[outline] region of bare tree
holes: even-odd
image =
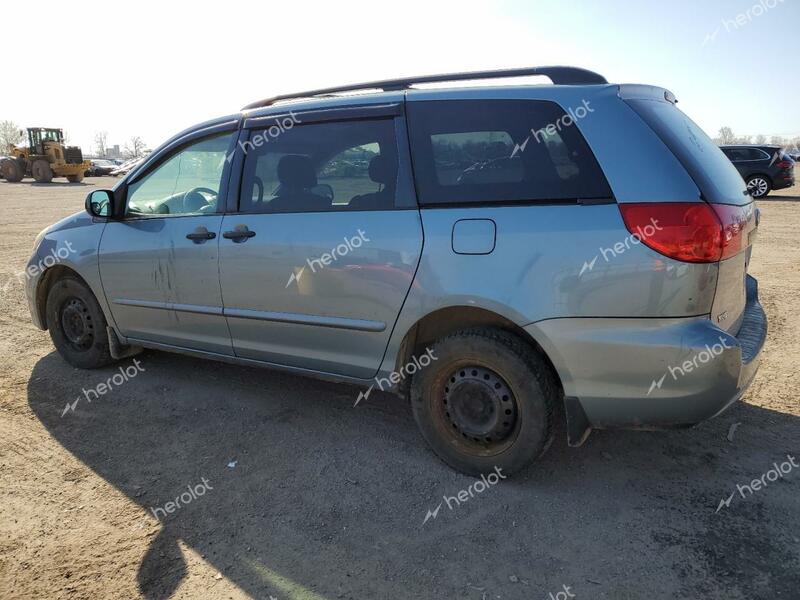
[[[11,121],[2,121],[0,124],[0,154],[4,154],[10,151],[11,146],[16,146],[23,140],[23,136],[19,127],[17,124]]]
[[[125,151],[126,155],[130,158],[139,158],[143,156],[146,145],[142,139],[137,136],[133,136],[125,146]]]
[[[106,131],[101,131],[96,133],[94,139],[96,147],[97,156],[101,158],[106,158],[108,152],[107,143],[107,139],[108,135]]]
[[[724,126],[719,131],[717,140],[720,144],[725,145],[734,143],[736,139],[735,135],[730,127]]]
[[[782,136],[772,136],[770,139],[770,144],[777,145],[782,145],[786,142]]]
[[[754,143],[760,145],[762,145],[766,143],[766,136],[762,134],[760,134],[756,136],[755,137]]]

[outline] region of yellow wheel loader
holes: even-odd
[[[28,147],[10,147],[10,157],[0,160],[0,175],[10,182],[17,182],[26,176],[31,176],[39,183],[48,183],[55,177],[66,177],[70,183],[79,183],[91,166],[90,161],[84,161],[80,147],[64,146],[62,129],[47,128],[27,128]]]

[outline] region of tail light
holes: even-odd
[[[793,161],[787,160],[783,160],[777,163],[777,167],[781,168],[782,169],[791,169],[794,165]]]
[[[736,254],[747,247],[746,227],[752,207],[699,203],[639,203],[619,205],[622,217],[628,230],[644,244],[661,254],[680,261],[694,263],[718,262]]]

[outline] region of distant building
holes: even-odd
[[[113,159],[119,159],[123,158],[123,156],[119,145],[114,145],[106,149],[106,158]]]

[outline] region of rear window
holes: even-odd
[[[764,150],[755,148],[750,148],[747,153],[748,159],[751,160],[770,160],[771,157],[769,153]]]
[[[717,203],[744,205],[752,201],[750,196],[746,195],[746,186],[741,176],[729,159],[701,128],[673,104],[668,102],[642,99],[629,99],[625,100],[655,132],[681,163],[693,179],[707,201]]]
[[[478,203],[575,201],[583,199],[609,199],[612,195],[607,182],[590,149],[575,125],[557,104],[547,101],[489,100],[455,100],[451,101],[413,101],[408,104],[412,154],[420,204]]]

